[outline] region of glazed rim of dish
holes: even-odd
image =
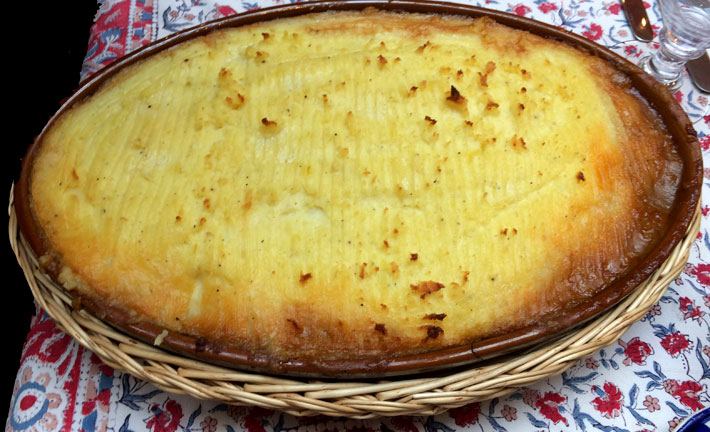
[[[683,171],[667,228],[650,251],[638,260],[633,268],[597,293],[593,298],[544,316],[534,324],[500,336],[488,338],[468,344],[394,358],[383,358],[377,361],[347,360],[320,362],[292,360],[275,365],[269,360],[226,346],[219,352],[201,350],[204,340],[194,336],[170,332],[162,341],[160,347],[209,362],[243,369],[291,375],[333,377],[371,377],[423,372],[462,365],[504,354],[559,336],[607,310],[629,294],[667,259],[675,245],[682,239],[690,223],[699,200],[703,174],[700,148],[691,122],[667,89],[627,60],[584,38],[553,26],[515,15],[470,6],[446,3],[399,0],[323,1],[267,8],[225,18],[177,33],[132,53],[102,70],[87,81],[64,104],[50,120],[28,151],[23,161],[22,173],[14,194],[20,228],[37,256],[42,256],[47,249],[29,205],[29,178],[33,159],[45,133],[59,117],[76,103],[93,94],[103,83],[125,67],[188,40],[222,29],[312,13],[331,11],[360,10],[370,7],[390,11],[491,18],[500,24],[564,43],[600,58],[628,77],[633,87],[660,117],[683,162]],[[164,330],[155,324],[135,321],[122,311],[102,305],[82,296],[80,306],[128,334],[151,344]]]

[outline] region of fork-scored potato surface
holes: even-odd
[[[61,264],[57,278],[69,289],[170,331],[195,335],[207,341],[278,360],[298,359],[339,360],[388,358],[462,344],[518,328],[592,295],[625,272],[662,233],[683,166],[653,113],[626,89],[626,84],[604,62],[566,46],[484,20],[371,12],[309,15],[220,31],[179,45],[122,70],[93,95],[64,114],[46,134],[37,151],[29,182],[32,211],[50,252],[43,260]]]

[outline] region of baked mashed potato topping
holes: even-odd
[[[659,238],[674,200],[682,164],[660,122],[609,64],[571,47],[481,19],[368,11],[314,14],[222,30],[185,42],[124,69],[55,122],[38,148],[30,178],[30,205],[61,283],[85,297],[167,330],[279,361],[294,359],[342,360],[391,358],[465,344],[525,326],[594,294],[627,271]]]

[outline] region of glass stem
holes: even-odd
[[[685,60],[679,59],[668,53],[662,44],[659,50],[650,58],[650,65],[655,75],[665,82],[678,80],[685,64]]]

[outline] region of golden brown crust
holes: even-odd
[[[138,321],[148,319],[162,328],[196,335],[217,352],[223,345],[277,361],[334,361],[404,356],[490,337],[524,327],[543,316],[589,298],[631,268],[637,258],[648,251],[665,226],[683,165],[654,114],[630,93],[608,65],[557,44],[482,21],[398,16],[370,12],[365,19],[357,15],[313,17],[317,24],[307,23],[310,36],[328,32],[330,38],[343,33],[342,26],[350,25],[347,35],[403,31],[426,40],[412,42],[414,56],[446,48],[446,42],[433,40],[432,29],[480,39],[481,46],[494,49],[499,65],[491,68],[491,62],[481,62],[481,75],[463,72],[477,87],[500,88],[495,82],[496,75],[518,71],[522,85],[514,87],[517,94],[529,95],[532,88],[544,93],[547,82],[535,81],[538,69],[504,64],[500,59],[512,54],[525,60],[530,46],[561,51],[573,69],[580,60],[595,78],[585,83],[604,112],[595,118],[609,123],[587,122],[587,134],[596,138],[579,149],[588,149],[589,160],[578,160],[559,192],[565,195],[566,214],[560,214],[553,232],[535,224],[535,216],[504,219],[494,228],[490,249],[468,250],[485,256],[474,268],[449,267],[443,270],[447,281],[426,277],[437,270],[432,261],[451,256],[449,251],[418,242],[406,225],[389,225],[377,242],[378,254],[402,252],[402,260],[375,262],[360,254],[352,265],[295,269],[291,261],[277,261],[269,271],[294,270],[290,280],[294,288],[280,288],[287,301],[253,296],[260,283],[270,292],[265,279],[244,281],[224,290],[235,281],[215,270],[201,268],[199,276],[185,276],[183,268],[163,264],[140,246],[142,233],[135,233],[128,252],[113,243],[108,263],[106,252],[95,248],[95,235],[61,233],[52,222],[55,213],[41,208],[58,190],[42,187],[50,181],[35,181],[52,170],[41,168],[43,160],[54,162],[40,145],[39,164],[33,165],[32,185],[33,211],[46,235],[59,282],[93,300],[108,300],[108,310],[127,310]],[[178,240],[183,222],[199,233],[220,228],[210,225],[225,196],[207,193],[207,185],[193,190],[199,197],[200,213],[170,215]],[[457,82],[455,102],[452,84],[438,95],[442,107],[431,110],[430,122],[422,138],[432,146],[450,123],[444,110],[454,102],[456,115],[471,115],[457,106],[476,102]],[[536,162],[532,152],[553,144],[517,137],[502,139],[500,132],[472,138],[489,149],[511,146],[518,156]],[[469,286],[486,280],[504,287],[485,292],[496,293],[478,313],[494,317],[460,325],[468,316],[462,308],[451,311],[451,306],[471,299],[477,291]],[[532,251],[536,256],[511,258],[512,265],[524,268],[526,258],[544,260],[552,269],[527,281],[485,259]],[[245,185],[234,208],[238,224],[278,198]],[[72,183],[70,194],[95,192],[81,183],[86,173],[68,164],[60,177]],[[287,122],[267,117],[256,117],[256,126],[267,140],[276,137]],[[544,96],[511,104],[514,113],[545,113],[543,102],[554,103]],[[221,87],[243,103],[237,109],[245,111],[254,100],[238,82]],[[215,50],[237,34],[224,31],[199,39]],[[490,198],[514,200],[490,210],[498,213],[525,196],[524,192],[488,197],[476,202],[482,208]],[[506,111],[504,99],[493,94],[482,99],[483,111]],[[323,95],[319,109],[339,109],[335,89]],[[107,83],[95,99],[130,80],[129,71]],[[197,120],[199,127],[224,127],[225,119],[219,115]],[[435,93],[436,78],[417,82],[417,94]],[[246,49],[246,56],[264,65],[278,56],[272,52],[264,64],[264,51]],[[393,280],[401,282],[400,294],[383,299],[381,293]],[[532,239],[540,239],[559,254],[524,247]],[[354,138],[363,134],[348,122],[353,110],[343,108],[345,125]],[[374,65],[385,73],[392,62],[377,61],[378,56],[395,58],[373,50]],[[397,244],[398,236],[422,247],[404,252]],[[274,43],[280,22],[268,24],[269,36],[261,42]],[[460,123],[487,126],[486,113]],[[359,173],[373,185],[378,173],[367,168]],[[494,305],[509,302],[508,313],[496,317]],[[613,197],[613,208],[599,208],[599,200]],[[167,62],[183,54],[173,49],[161,58]],[[406,200],[407,188],[398,183],[395,192]],[[507,293],[518,281],[533,285]],[[512,35],[516,44],[501,44],[497,41]],[[45,140],[62,143],[50,129]],[[441,175],[441,160],[428,167]],[[168,302],[159,287],[172,287]],[[580,194],[573,188],[592,188],[592,193]],[[403,65],[408,60],[403,51],[396,56]],[[300,222],[322,217],[317,211]],[[488,269],[504,272],[480,277]],[[562,98],[575,98],[560,87]],[[404,98],[413,86],[406,85],[401,93]],[[234,110],[234,103],[225,100],[225,107]],[[53,128],[61,131],[63,118]],[[442,315],[441,323],[430,321]]]

